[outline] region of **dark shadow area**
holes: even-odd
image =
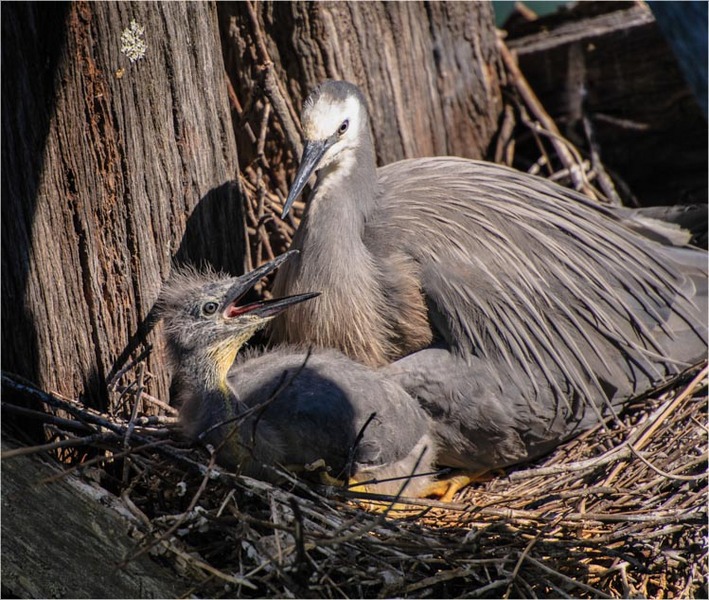
[[[706,2],[661,2],[652,0],[647,3],[654,15],[660,29],[672,48],[683,73],[706,117],[708,116],[707,96],[708,88],[708,55],[709,37],[708,33],[709,19],[708,7]]]
[[[243,207],[245,200],[236,181],[228,181],[205,194],[195,207],[187,222],[183,236],[178,249],[173,258],[173,266],[191,265],[201,269],[209,269],[235,276],[243,275],[246,238],[244,227]],[[109,385],[114,376],[125,366],[131,355],[142,346],[147,348],[146,338],[157,322],[158,317],[154,305],[130,339],[129,343],[113,365],[107,377]],[[243,300],[248,302],[257,297],[252,289]],[[93,381],[98,377],[94,374]]]
[[[229,181],[208,192],[199,202],[188,219],[182,239],[173,260],[174,265],[190,264],[200,267],[205,266],[237,276],[243,274],[246,237],[244,226],[243,208],[245,200],[236,181]]]
[[[43,157],[56,97],[55,90],[57,69],[66,43],[66,20],[69,8],[67,2],[47,3],[16,2],[4,4],[1,12],[2,28],[2,136],[2,196],[1,211],[2,325],[0,361],[3,370],[14,372],[31,381],[37,380],[38,348],[33,318],[26,310],[26,292],[32,254],[32,232],[39,186],[43,168]]]
[[[231,419],[226,416],[223,406],[210,394],[186,402],[183,410],[185,422],[198,426],[200,444],[209,443],[221,450],[232,429],[237,424],[239,446],[249,458],[246,475],[274,481],[273,464],[310,464],[324,458],[333,478],[343,481],[354,475],[355,464],[365,458],[361,455],[387,444],[388,440],[382,432],[380,421],[367,422],[371,412],[376,413],[377,397],[353,393],[351,376],[343,372],[341,378],[336,375],[342,364],[329,364],[322,358],[295,351],[287,355],[277,354],[238,361],[232,368],[229,379],[239,395],[239,401],[236,405],[237,416]],[[220,464],[238,472],[243,468],[243,457],[236,461],[227,445],[220,454]]]

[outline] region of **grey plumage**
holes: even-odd
[[[281,311],[312,298],[315,293],[240,306],[237,300],[262,277],[296,252],[290,252],[244,277],[234,278],[188,270],[179,271],[164,285],[160,301],[168,350],[174,369],[175,400],[180,406],[180,418],[187,436],[215,446],[219,463],[250,476],[273,481],[278,480],[274,466],[302,472],[322,460],[330,468],[329,475],[337,480],[357,482],[370,492],[398,494],[410,474],[430,473],[436,449],[429,432],[430,422],[425,412],[397,383],[333,350],[319,350],[311,354],[282,348],[263,354],[250,350],[234,362],[234,357],[251,335]],[[430,476],[415,477],[405,486],[404,495],[421,495],[431,482]],[[365,483],[374,479],[382,483]]]
[[[551,182],[491,163],[448,157],[404,160],[376,169],[366,105],[359,89],[345,82],[324,82],[306,102],[302,117],[306,140],[303,160],[284,210],[284,214],[315,169],[320,172],[292,246],[302,254],[278,273],[273,290],[280,294],[316,289],[323,293],[317,300],[296,307],[273,322],[272,340],[337,348],[364,364],[382,367],[417,397],[434,418],[443,463],[473,469],[502,466],[535,456],[586,427],[649,386],[706,355],[706,252],[660,244],[629,228],[632,213],[599,207],[583,196]]]

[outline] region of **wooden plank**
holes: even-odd
[[[562,132],[581,148],[586,144],[581,120],[584,114],[590,118],[600,146],[604,163],[624,180],[643,204],[669,204],[679,202],[707,202],[707,123],[649,9],[643,5],[628,2],[628,8],[550,27],[538,24],[540,30],[508,41],[508,46],[517,53],[520,67],[547,110],[560,125]]]

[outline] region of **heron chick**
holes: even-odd
[[[601,207],[582,195],[550,181],[492,163],[452,157],[408,159],[377,168],[365,97],[353,83],[327,80],[311,93],[303,107],[304,154],[283,210],[285,215],[314,172],[318,178],[291,246],[301,254],[277,273],[273,293],[290,294],[318,288],[322,296],[279,316],[272,324],[272,341],[335,348],[368,365],[382,367],[420,401],[433,420],[441,464],[474,470],[497,468],[530,459],[606,417],[632,397],[707,355],[707,253],[658,243],[638,231],[640,224],[625,212]]]
[[[310,353],[282,348],[263,354],[250,351],[235,360],[245,342],[279,312],[318,296],[316,292],[240,305],[238,300],[262,278],[298,252],[292,250],[242,277],[227,277],[187,270],[178,271],[165,285],[161,293],[160,306],[169,356],[174,366],[173,386],[180,409],[180,418],[187,437],[209,443],[216,449],[218,463],[247,475],[271,481],[279,481],[275,466],[302,473],[326,465],[328,482],[348,483],[359,491],[391,495],[419,496],[428,485],[436,448],[428,432],[430,421],[419,405],[397,383],[333,350]]]

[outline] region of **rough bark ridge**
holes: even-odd
[[[231,131],[214,4],[198,3],[76,3],[56,7],[40,4],[11,4],[3,9],[2,214],[2,367],[31,379],[42,388],[103,403],[106,399],[106,380],[119,355],[149,313],[173,258],[203,260],[240,272],[243,268],[244,233],[235,145]],[[131,63],[121,51],[121,34],[133,19],[145,28],[146,57]],[[155,375],[148,390],[166,396],[166,374],[147,363]]]

